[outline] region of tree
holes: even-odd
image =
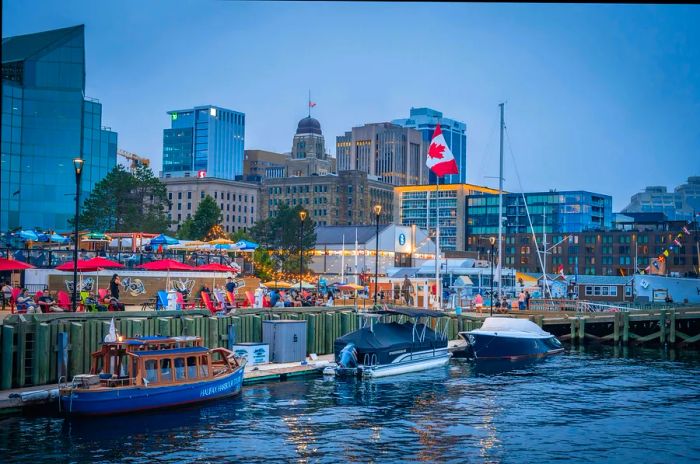
[[[123,166],[117,164],[101,181],[97,183],[88,197],[83,204],[80,216],[80,227],[96,231],[130,232],[135,230],[152,233],[161,233],[166,231],[170,223],[167,213],[167,208],[169,204],[165,185],[157,179],[149,168],[141,166],[133,174],[128,172]]]
[[[298,213],[304,208],[300,206],[292,208],[284,204],[278,208],[275,216],[259,221],[251,228],[250,233],[254,240],[268,248],[271,256],[285,272],[299,273],[299,237],[301,220]],[[304,266],[306,268],[311,258],[308,254],[309,250],[313,249],[316,243],[315,222],[307,217],[304,223],[302,242]]]
[[[253,241],[253,239],[251,235],[246,231],[242,229],[239,229],[239,230],[230,234],[230,238],[232,241],[237,242],[241,240],[252,241]]]
[[[208,194],[199,204],[193,217],[186,220],[182,223],[177,234],[178,238],[186,240],[203,240],[214,226],[219,225],[222,219],[221,211],[215,200]]]

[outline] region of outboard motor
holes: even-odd
[[[340,368],[357,368],[357,351],[355,347],[354,343],[349,343],[339,352],[339,360],[338,364]]]

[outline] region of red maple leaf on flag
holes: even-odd
[[[436,144],[432,142],[429,148],[428,154],[429,158],[440,159],[444,158],[443,153],[446,147],[443,145]]]

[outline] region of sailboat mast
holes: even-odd
[[[436,243],[435,266],[435,277],[436,281],[435,286],[436,295],[435,296],[438,309],[442,308],[441,307],[440,302],[441,293],[439,272],[440,268],[440,239],[439,216],[439,203],[438,199],[439,195],[439,186],[440,176],[436,176],[436,195],[435,200],[436,222]]]
[[[498,294],[500,299],[502,295],[502,281],[501,277],[502,267],[502,253],[503,245],[502,241],[503,215],[503,152],[504,130],[505,125],[504,122],[504,103],[500,103],[500,152],[499,185],[499,201],[498,246],[498,259],[497,272],[496,274],[498,278]],[[493,300],[493,295],[491,297]]]
[[[345,247],[345,238],[343,233],[342,240],[341,261],[341,283],[345,283],[345,265],[344,261]]]

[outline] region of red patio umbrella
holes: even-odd
[[[101,267],[88,262],[91,260],[77,260],[77,270],[80,272],[93,272],[101,269]],[[55,268],[56,270],[65,271],[73,271],[74,267],[74,261],[68,261],[60,265]]]
[[[122,268],[125,266],[118,262],[101,257],[96,257],[86,261],[86,264],[89,263],[98,267],[101,269],[114,268]]]
[[[189,265],[170,259],[163,259],[149,262],[139,266],[137,268],[154,271],[167,271],[166,282],[166,291],[169,291],[170,286],[169,275],[169,271],[191,270],[195,270],[195,268]]]
[[[195,268],[196,271],[231,272],[236,272],[232,267],[228,266],[218,263],[209,263],[211,264],[200,265]],[[216,277],[214,277],[213,281],[213,285],[215,288]]]
[[[195,268],[191,266],[181,262],[170,259],[163,259],[149,262],[136,267],[145,270],[159,271],[163,271],[194,270]]]
[[[0,258],[0,271],[19,271],[27,269],[35,268],[34,266],[24,262],[12,259]]]

